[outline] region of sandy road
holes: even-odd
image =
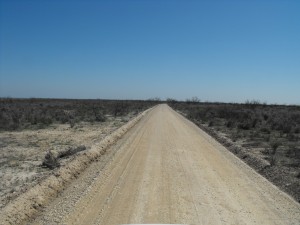
[[[35,224],[97,224],[110,225],[132,223],[171,223],[196,224],[300,224],[300,205],[280,191],[221,146],[205,133],[166,105],[160,105],[151,111],[114,146],[101,161],[95,163],[67,188],[63,194],[49,206],[41,216],[34,221]]]

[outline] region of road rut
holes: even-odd
[[[138,223],[216,224],[300,224],[300,208],[299,204],[262,177],[218,143],[211,137],[166,105],[159,105],[152,110],[133,128],[107,152],[99,162],[95,162],[52,203],[44,211],[32,224],[97,224],[110,225]]]

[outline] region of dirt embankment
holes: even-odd
[[[60,155],[70,149],[78,149],[79,146],[83,146],[88,149],[92,146],[96,144],[136,116],[135,114],[131,113],[124,116],[116,117],[106,115],[106,122],[79,122],[73,127],[68,124],[54,124],[42,129],[26,129],[15,131],[0,131],[0,209],[13,200],[19,195],[34,186],[43,179],[51,174],[52,170],[41,166],[48,151],[50,151],[56,156]],[[58,162],[62,167],[75,156],[70,154],[68,157],[61,157]]]
[[[148,110],[146,110],[135,118],[105,138],[100,142],[92,146],[91,149],[78,153],[78,155],[65,165],[58,169],[54,170],[50,176],[43,180],[23,194],[18,197],[3,208],[0,213],[0,224],[21,224],[27,221],[39,212],[44,206],[61,192],[70,181],[78,177],[78,176],[84,169],[88,167],[90,163],[96,160],[105,153],[109,146],[113,144],[141,119],[146,114]]]

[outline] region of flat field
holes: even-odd
[[[151,108],[152,105],[143,103],[144,108],[150,108],[137,116],[138,110],[129,110],[123,114],[105,113],[100,110],[84,109],[88,115],[76,120],[82,113],[78,113],[78,109],[68,110],[68,115],[72,115],[71,120],[65,123],[55,121],[42,128],[37,124],[25,125],[23,121],[11,131],[2,131],[1,151],[5,154],[1,165],[8,178],[7,186],[15,187],[20,185],[17,180],[25,187],[39,183],[27,191],[20,188],[16,193],[26,192],[14,200],[4,198],[8,204],[0,210],[0,224],[108,224],[112,225],[136,223],[210,224],[270,224],[295,225],[300,223],[300,204],[296,201],[299,176],[297,151],[293,150],[293,154],[285,152],[293,142],[297,148],[298,107],[293,107],[286,115],[283,127],[277,126],[281,120],[277,121],[282,115],[272,107],[270,111],[260,109],[261,105],[253,107],[225,105],[225,110],[217,105],[212,108],[196,103],[191,106],[181,103],[177,105],[170,103],[180,114],[164,103]],[[54,168],[41,166],[49,149],[55,162],[51,164]],[[259,140],[267,128],[269,137],[264,141]],[[239,134],[244,139],[233,139],[232,134]],[[78,146],[85,146],[84,152],[77,153]],[[290,124],[291,128],[288,134],[285,126]],[[294,197],[289,196],[272,184],[277,186]],[[252,142],[254,137],[257,144],[247,144]],[[195,124],[188,120],[183,115],[191,119]],[[2,196],[11,196],[7,192]],[[295,135],[290,139],[291,132]]]
[[[17,196],[36,184],[51,173],[53,168],[51,169],[42,166],[46,154],[50,151],[54,157],[70,149],[76,149],[82,147],[88,149],[118,128],[131,119],[137,114],[154,103],[149,102],[137,101],[125,102],[127,101],[84,100],[21,99],[1,99],[0,102],[0,202],[0,209]],[[71,153],[69,156],[60,158],[57,163],[62,166],[74,157]]]

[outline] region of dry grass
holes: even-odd
[[[0,208],[1,208],[21,193],[25,191],[30,187],[34,186],[37,182],[51,173],[49,169],[40,167],[47,151],[50,150],[57,154],[71,147],[73,148],[82,145],[86,146],[88,150],[89,147],[100,141],[106,136],[110,134],[129,120],[134,116],[133,113],[124,116],[115,117],[107,116],[106,122],[81,122],[77,123],[72,128],[70,124],[53,124],[45,129],[33,130],[11,131],[4,131],[0,132],[0,204]],[[69,158],[65,158],[60,161],[62,167],[69,159]]]

